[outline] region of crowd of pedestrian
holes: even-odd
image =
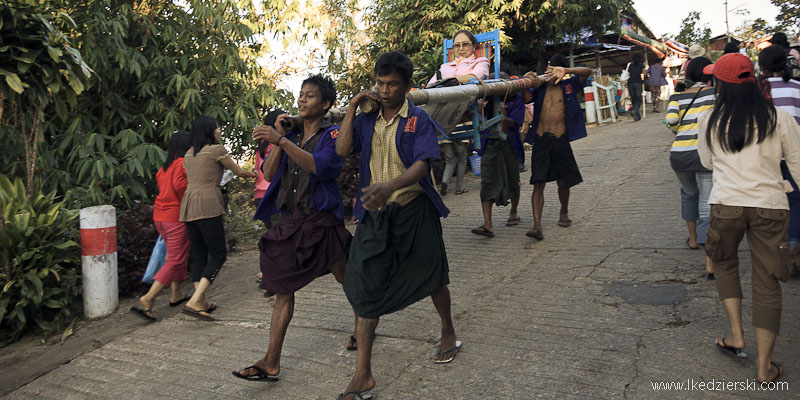
[[[223,219],[224,209],[219,183],[225,168],[244,178],[256,178],[254,197],[258,206],[255,216],[269,228],[260,240],[260,288],[274,296],[266,354],[252,365],[232,373],[245,380],[278,381],[282,348],[295,307],[295,293],[316,279],[331,272],[354,310],[354,330],[345,347],[358,352],[356,370],[340,399],[365,399],[376,384],[370,364],[378,319],[430,296],[441,321],[441,338],[431,362],[451,363],[461,348],[451,317],[448,264],[440,220],[450,213],[440,196],[446,196],[450,177],[456,172],[456,194],[463,194],[468,144],[457,140],[440,143],[438,123],[406,97],[412,86],[413,63],[401,52],[383,53],[374,64],[375,91],[363,91],[351,100],[339,125],[325,116],[337,100],[334,81],[316,74],[303,81],[297,103],[301,123],[293,124],[284,112],[274,111],[252,133],[257,144],[255,173],[236,164],[220,141],[220,128],[214,117],[197,116],[189,132],[179,132],[172,136],[166,161],[156,175],[159,192],[155,200],[154,221],[167,246],[167,261],[133,312],[154,322],[153,302],[164,287],[171,287],[170,307],[185,303],[183,313],[209,322],[216,307],[205,296],[226,259]],[[777,34],[759,55],[757,65],[732,47],[714,63],[697,44],[690,48],[688,63],[682,69],[682,84],[667,102],[665,122],[675,135],[668,157],[680,185],[681,215],[687,226],[686,247],[705,250],[705,278],[714,281],[730,325],[730,332],[713,342],[734,357],[747,358],[741,315],[742,295],[737,247],[746,235],[752,257],[753,317],[756,337],[758,382],[772,382],[782,376],[783,368],[773,360],[775,339],[780,330],[782,303],[780,281],[787,281],[800,257],[800,191],[793,177],[800,174],[800,70],[785,35]],[[489,130],[481,144],[480,202],[484,223],[470,232],[493,238],[492,207],[511,205],[506,225],[519,225],[521,158],[511,141],[515,138],[531,144],[532,227],[525,235],[543,241],[542,217],[546,182],[556,182],[560,204],[558,226],[570,228],[569,189],[583,180],[570,143],[588,135],[578,99],[592,71],[583,67],[568,67],[567,57],[558,53],[550,59],[544,80],[529,72],[535,87],[504,100],[496,111],[504,116],[500,130]],[[454,61],[442,65],[429,84],[449,79],[465,82],[488,78],[489,59],[476,56],[477,39],[464,29],[453,36]],[[645,69],[643,54],[636,52],[626,68],[634,121],[641,119],[643,83],[652,95],[653,112],[660,112],[661,88],[666,85],[667,70],[658,62]],[[344,205],[338,182],[344,159],[358,153],[357,193],[351,206],[357,225],[354,236],[345,227]],[[438,189],[431,176],[431,161],[440,159],[440,149],[447,159],[443,180]],[[187,278],[189,253],[192,260],[193,295],[181,294],[179,283]],[[357,114],[358,106],[365,97],[381,105],[376,112]]]

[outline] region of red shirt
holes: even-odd
[[[179,157],[174,160],[168,169],[164,171],[163,167],[157,172],[156,177],[159,193],[154,202],[153,215],[154,221],[169,222],[179,222],[181,200],[187,187],[187,183],[186,172],[183,166],[183,158]]]

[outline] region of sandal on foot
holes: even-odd
[[[468,192],[468,189],[464,188],[465,189],[457,190],[455,191],[455,195],[460,195]]]
[[[242,369],[242,371],[247,371],[248,369],[252,369],[256,371],[256,374],[251,375],[247,375],[243,374],[238,371],[232,371],[233,375],[238,378],[250,381],[265,381],[276,382],[280,380],[274,375],[270,375],[265,371],[261,368],[255,365],[253,365],[246,368]]]
[[[514,217],[516,218],[509,218],[506,223],[505,225],[508,226],[514,226],[519,225],[519,224],[521,221],[519,217]]]
[[[692,247],[690,244],[690,240],[688,237],[686,240],[686,244],[688,248],[692,250],[696,250],[700,248],[699,246]]]
[[[187,294],[181,299],[177,301],[173,302],[169,302],[169,306],[171,307],[175,307],[181,304],[186,301],[188,301],[191,297],[191,296]]]
[[[145,309],[137,307],[133,306],[135,307],[131,307],[131,311],[135,312],[136,314],[149,321],[150,322],[154,322],[158,320],[152,315],[152,309]]]
[[[533,238],[540,241],[544,238],[542,233],[541,230],[531,230],[527,232],[526,231],[526,236]]]
[[[783,375],[784,371],[782,367],[778,364],[772,361],[771,360],[770,364],[776,367],[777,372],[776,376],[772,379],[768,381],[760,381],[756,379],[760,384],[768,383],[772,383],[776,381]]]
[[[216,303],[211,303],[205,311],[207,313],[211,313],[217,309],[217,307]]]
[[[438,364],[442,364],[449,363],[454,359],[460,350],[462,343],[461,341],[457,341],[455,346],[444,351],[441,350],[440,347],[437,347],[437,355],[441,357],[448,353],[454,353],[450,357],[440,360],[434,359],[434,363]]]
[[[472,229],[470,233],[487,237],[493,237],[496,235],[483,226],[480,226],[480,227]]]
[[[706,275],[706,279],[709,280],[715,280],[715,274],[713,273],[707,273]]]
[[[373,396],[371,395],[365,395],[365,394],[368,390],[365,391],[351,390],[341,394],[337,397],[337,400],[342,399],[350,395],[356,395],[351,399],[356,400],[369,400],[373,398]]]
[[[357,341],[354,335],[351,335],[347,345],[346,344],[346,349],[349,351],[356,351],[357,349]]]
[[[743,351],[743,348],[738,348],[730,346],[726,344],[723,337],[716,341],[715,340],[715,345],[721,350],[723,350],[734,357],[739,358],[745,359],[749,357],[749,355]]]
[[[564,228],[570,227],[572,222],[571,219],[562,219],[558,221],[558,226]]]
[[[184,307],[183,311],[181,311],[185,314],[201,320],[208,321],[217,321],[207,313],[209,312],[205,310],[194,310]]]

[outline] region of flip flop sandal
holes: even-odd
[[[437,353],[440,357],[448,353],[453,352],[452,356],[448,358],[441,360],[434,359],[433,362],[437,364],[443,364],[452,362],[460,350],[462,346],[462,341],[456,341],[456,346],[446,350],[447,351],[443,351],[437,346]]]
[[[496,235],[492,232],[488,231],[489,230],[482,226],[481,227],[475,228],[471,230],[471,233],[482,236],[489,237],[493,237]]]
[[[463,189],[461,190],[457,190],[455,193],[455,195],[460,195],[468,192],[468,189]]]
[[[505,225],[508,226],[514,226],[519,225],[519,224],[521,221],[522,220],[518,217],[514,218],[512,218],[508,219]]]
[[[353,400],[369,400],[373,398],[373,396],[371,395],[365,395],[365,393],[369,390],[365,391],[351,390],[341,394],[337,397],[337,400],[343,399],[347,396],[351,395],[355,395],[355,397],[353,397]]]
[[[247,375],[243,374],[238,371],[232,371],[232,375],[238,378],[250,381],[266,381],[275,382],[280,381],[278,377],[274,375],[270,375],[265,371],[261,368],[255,365],[242,369],[243,372],[249,369],[254,369],[257,373],[253,375]]]
[[[217,309],[217,305],[215,303],[211,303],[207,309],[206,308],[205,312],[210,313],[211,313]]]
[[[527,232],[526,231],[526,236],[529,237],[533,238],[540,241],[544,239],[542,232],[537,230],[532,230]]]
[[[153,316],[152,315],[152,309],[144,309],[137,307],[133,306],[135,307],[131,307],[131,311],[135,312],[137,316],[138,315],[145,319],[149,322],[155,322],[158,320]]]
[[[204,310],[192,310],[184,307],[183,311],[181,311],[185,314],[201,320],[213,322],[213,321],[217,321],[215,319],[209,315],[203,315],[205,314],[203,313],[208,314],[208,312]]]
[[[686,240],[686,244],[689,249],[693,250],[697,250],[701,247],[698,246],[696,247],[692,247],[690,244],[690,241],[688,237]]]
[[[169,302],[169,306],[171,307],[175,307],[187,301],[191,298],[191,296],[187,294],[181,299],[175,302]]]
[[[772,361],[771,360],[771,365],[774,365],[777,370],[777,373],[775,377],[769,381],[758,381],[758,378],[757,381],[762,384],[767,383],[772,383],[776,381],[783,375],[784,371],[782,367],[778,364]]]
[[[357,349],[357,341],[355,337],[356,336],[351,335],[347,345],[346,344],[346,349],[349,351],[356,351]]]
[[[558,222],[558,226],[564,228],[570,227],[572,222],[571,219],[568,219],[564,220],[559,220]]]
[[[718,348],[737,358],[745,359],[750,356],[742,350],[744,349],[730,346],[726,344],[723,338],[719,339],[719,342],[715,341],[715,344]]]

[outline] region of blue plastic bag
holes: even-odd
[[[167,252],[166,245],[161,235],[159,235],[150,258],[144,275],[141,282],[151,284],[156,273],[158,272],[165,262],[166,254]]]

